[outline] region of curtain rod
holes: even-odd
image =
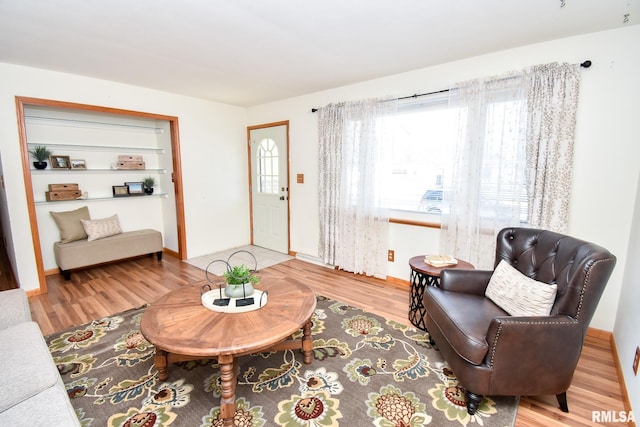
[[[409,99],[424,96],[432,95],[436,94],[449,92],[449,89],[443,89],[445,90],[441,90],[432,92],[416,94],[397,98],[397,100]],[[589,68],[592,64],[591,60],[586,60],[579,65],[584,68]],[[314,113],[318,111],[318,108],[312,108],[310,112]]]

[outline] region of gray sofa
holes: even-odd
[[[26,293],[21,288],[0,292],[0,358],[3,368],[0,377],[0,426],[25,427],[56,427],[81,426],[70,402],[64,385],[37,323],[32,321]]]

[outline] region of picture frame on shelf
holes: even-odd
[[[52,169],[70,169],[70,158],[69,156],[59,155],[50,155],[50,157],[49,157]]]
[[[114,197],[125,197],[129,196],[129,187],[126,185],[119,185],[115,186],[112,186],[113,196]]]
[[[85,170],[86,168],[86,163],[84,159],[71,159],[70,161],[70,165],[71,169],[78,169]]]
[[[132,196],[144,195],[144,187],[143,182],[125,182],[125,186],[127,186],[128,187],[129,195]]]

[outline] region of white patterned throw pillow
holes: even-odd
[[[557,291],[557,285],[551,285],[534,280],[524,275],[505,261],[503,259],[495,269],[485,292],[485,296],[492,300],[494,303],[513,316],[548,316],[554,303]]]
[[[112,216],[107,218],[94,220],[86,220],[82,219],[81,222],[88,237],[87,240],[91,241],[103,238],[122,233],[121,227],[116,213]]]

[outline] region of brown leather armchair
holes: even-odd
[[[600,246],[550,231],[522,228],[508,228],[498,233],[495,266],[503,259],[529,278],[548,284],[557,284],[557,294],[549,316],[512,317],[484,295],[493,272],[480,270],[443,270],[439,287],[427,287],[423,299],[426,312],[426,325],[431,337],[466,391],[467,411],[473,415],[483,399],[483,395],[535,395],[556,394],[561,410],[568,412],[566,392],[570,385],[583,345],[588,326],[607,282],[615,266],[616,258],[608,251]]]

